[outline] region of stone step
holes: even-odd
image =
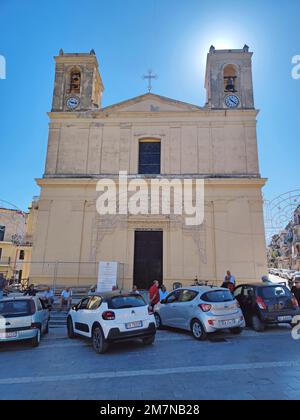
[[[67,312],[55,311],[51,311],[50,315],[49,326],[51,328],[65,327],[67,322],[67,317],[68,313]]]

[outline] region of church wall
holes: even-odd
[[[213,111],[210,118],[200,112],[196,118],[185,118],[176,125],[159,117],[156,122],[145,117],[139,117],[130,124],[125,124],[118,117],[108,122],[100,120],[96,123],[83,119],[61,121],[59,126],[54,119],[50,125],[50,129],[46,168],[46,176],[63,175],[79,176],[86,175],[116,174],[121,170],[126,170],[132,174],[136,174],[138,170],[138,146],[140,138],[151,137],[159,139],[162,144],[162,174],[184,174],[255,175],[259,175],[256,133],[256,126],[255,113],[251,111],[244,111],[240,116],[240,120],[236,121],[236,116],[227,116],[222,111],[217,119]]]
[[[80,179],[76,180],[45,180],[39,180],[42,190],[38,214],[37,229],[39,233],[33,249],[33,261],[41,263],[32,266],[31,280],[37,283],[53,283],[54,277],[56,284],[91,285],[96,282],[98,264],[100,260],[118,261],[124,264],[124,287],[131,287],[133,280],[134,242],[134,233],[136,229],[162,229],[164,233],[164,280],[169,288],[175,280],[190,285],[196,274],[201,279],[221,283],[226,269],[231,269],[239,282],[256,281],[266,272],[265,247],[261,193],[262,180],[206,180],[205,189],[205,222],[203,226],[188,228],[182,223],[172,225],[167,217],[130,216],[126,221],[121,223],[114,217],[105,220],[96,213],[95,205],[96,193],[95,189],[96,181]],[[55,276],[55,267],[59,260],[58,272]]]

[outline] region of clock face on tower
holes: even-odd
[[[66,103],[67,107],[71,110],[73,110],[77,108],[80,102],[79,98],[75,97],[71,97],[67,99]]]
[[[225,105],[229,108],[237,108],[239,106],[240,102],[239,98],[235,95],[228,95],[225,99]]]

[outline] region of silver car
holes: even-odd
[[[31,341],[32,346],[36,347],[40,345],[41,336],[48,333],[49,311],[44,306],[41,300],[37,297],[13,297],[0,300],[0,343],[7,342],[11,342],[27,340]]]
[[[191,331],[194,337],[198,340],[206,340],[207,334],[216,332],[221,330],[230,329],[233,334],[240,334],[242,330],[246,326],[244,317],[238,303],[228,289],[203,286],[198,287],[193,287],[183,288],[176,290],[171,293],[155,307],[155,315],[157,327],[167,326]]]

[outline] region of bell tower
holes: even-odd
[[[55,57],[56,64],[55,75],[55,81],[52,108],[52,112],[72,112],[96,110],[101,108],[101,99],[104,88],[98,67],[98,62],[94,50],[91,50],[90,53],[79,53],[75,54],[65,53],[61,49],[58,56]]]
[[[206,106],[212,109],[254,109],[253,85],[252,76],[252,57],[253,53],[249,52],[249,48],[246,44],[243,49],[237,50],[217,50],[212,45],[207,56],[207,64],[206,71],[205,86],[207,93],[207,102]]]

